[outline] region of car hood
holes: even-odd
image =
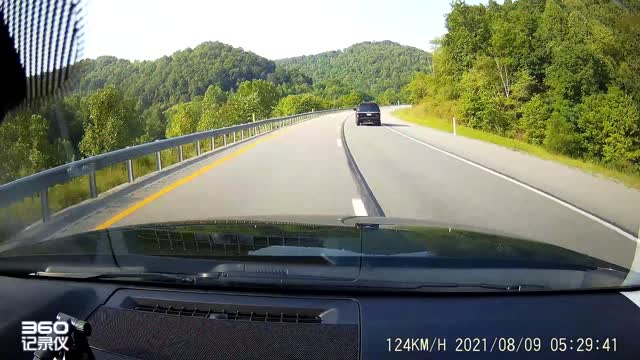
[[[547,243],[529,240],[485,230],[409,219],[362,217],[299,216],[295,217],[270,216],[266,217],[242,217],[196,221],[146,224],[95,231],[45,241],[0,252],[0,273],[24,276],[28,274],[64,274],[124,274],[174,274],[221,279],[238,278],[290,284],[297,279],[307,286],[310,281],[323,288],[319,281],[342,282],[350,286],[374,283],[378,286],[426,287],[459,286],[463,284],[485,287],[498,283],[500,289],[527,286],[548,289],[576,289],[600,287],[619,287],[630,271],[604,261]]]
[[[524,239],[508,234],[483,229],[411,219],[378,217],[330,216],[263,216],[259,217],[239,217],[183,222],[152,223],[88,232],[14,248],[0,253],[0,257],[36,256],[82,254],[95,256],[106,253],[111,256],[135,254],[153,256],[207,257],[207,251],[201,247],[207,245],[211,254],[215,254],[216,246],[222,246],[222,251],[229,251],[233,243],[237,247],[234,256],[312,256],[320,254],[335,256],[365,256],[428,257],[450,265],[469,263],[474,266],[508,264],[519,264],[525,266],[585,266],[623,269],[607,262],[551,244]]]

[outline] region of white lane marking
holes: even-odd
[[[342,143],[341,139],[337,139],[337,146],[340,148],[342,148]]]
[[[639,239],[622,229],[610,223],[588,213],[560,199],[536,189],[515,179],[508,177],[481,165],[470,161],[449,152],[440,149],[395,130],[385,126],[386,128],[403,136],[415,142],[419,143],[432,149],[447,155],[465,163],[480,169],[515,184],[525,188],[537,194],[555,202],[568,208],[604,226],[637,243],[639,242]]]
[[[628,298],[630,300],[639,307],[640,307],[640,291],[633,291],[629,292],[621,292],[621,294]]]
[[[470,161],[449,152],[440,149],[395,130],[385,126],[388,129],[415,142],[419,143],[432,149],[447,155],[465,163],[492,174],[505,180],[520,186],[570,209],[606,227],[633,241],[637,244],[640,240],[631,234],[620,228],[608,222],[590,214],[560,199],[536,189],[515,179],[508,177],[481,165]]]
[[[487,172],[512,183],[520,186],[557,203],[598,223],[634,242],[636,245],[634,256],[630,269],[631,270],[623,282],[624,285],[635,283],[639,280],[632,272],[640,272],[640,235],[637,237],[614,225],[572,205],[560,199],[536,189],[515,179],[508,177],[481,165],[465,159],[454,154],[436,147],[407,135],[389,127],[385,126],[388,129],[415,142],[416,142],[470,165]]]
[[[352,199],[352,204],[354,211],[355,216],[368,216],[366,209],[362,200],[358,198],[356,199]]]
[[[562,200],[540,191],[515,179],[505,176],[495,171],[473,162],[469,161],[454,154],[440,149],[422,141],[418,140],[392,128],[385,126],[388,129],[415,142],[419,143],[432,149],[437,151],[497,176],[508,181],[523,187],[533,192],[553,201],[570,209],[602,225],[616,232],[630,240],[636,242],[636,247],[633,260],[630,268],[630,272],[624,280],[623,285],[635,283],[637,284],[640,279],[640,274],[632,274],[631,271],[640,273],[640,228],[639,228],[637,237],[614,225],[590,214]]]

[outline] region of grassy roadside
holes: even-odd
[[[640,189],[640,174],[628,172],[623,172],[613,169],[591,162],[552,153],[548,151],[543,147],[489,133],[457,125],[457,134],[462,136],[487,142],[530,154],[542,159],[553,161],[585,171],[593,174],[600,175],[616,180],[632,188]],[[447,132],[453,132],[453,126],[451,121],[436,117],[429,114],[424,108],[418,107],[397,110],[393,113],[398,117],[409,122]]]

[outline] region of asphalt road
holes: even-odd
[[[67,227],[54,236],[90,230],[102,226],[120,226],[154,222],[198,220],[242,216],[317,215],[375,215],[379,209],[385,216],[427,220],[439,223],[482,228],[558,245],[629,267],[634,261],[637,243],[630,229],[640,226],[640,192],[605,179],[595,179],[594,185],[589,183],[592,176],[555,164],[556,169],[539,159],[483,143],[470,142],[400,121],[387,112],[383,114],[383,126],[356,126],[351,111],[321,117],[251,139],[210,156],[113,202],[108,206]],[[589,194],[577,191],[571,183],[585,184],[598,190]],[[345,153],[345,144],[362,178],[356,177]],[[620,198],[635,201],[635,205],[621,205]],[[499,171],[494,173],[483,166]],[[454,156],[459,155],[473,163]]]

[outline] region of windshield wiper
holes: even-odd
[[[551,289],[547,286],[535,284],[501,284],[479,283],[428,283],[414,282],[392,281],[366,280],[358,280],[353,283],[358,287],[372,289],[393,289],[431,292],[436,289],[439,291],[469,291],[486,290],[514,292],[527,291],[536,291],[547,290]]]
[[[33,276],[85,280],[111,280],[125,279],[133,281],[152,282],[174,283],[179,284],[195,284],[195,276],[191,275],[183,274],[155,273],[121,272],[93,273],[92,272],[38,272],[29,275]]]
[[[426,283],[380,280],[352,279],[341,277],[290,274],[286,273],[268,273],[244,271],[228,271],[194,274],[157,273],[122,271],[109,271],[105,272],[41,272],[29,274],[33,276],[82,280],[132,281],[196,286],[256,286],[260,287],[269,286],[286,287],[290,286],[311,289],[325,290],[329,289],[358,290],[395,290],[424,292],[441,291],[493,291],[516,292],[550,290],[548,286],[533,284],[501,284],[479,283]]]
[[[136,272],[114,272],[102,273],[92,272],[38,272],[29,275],[33,276],[70,279],[87,280],[121,280],[147,282],[157,282],[199,286],[204,285],[224,284],[222,285],[241,284],[284,285],[290,281],[299,282],[322,281],[350,281],[344,278],[309,275],[294,275],[269,273],[236,271],[203,273],[195,275],[191,274],[154,273]]]

